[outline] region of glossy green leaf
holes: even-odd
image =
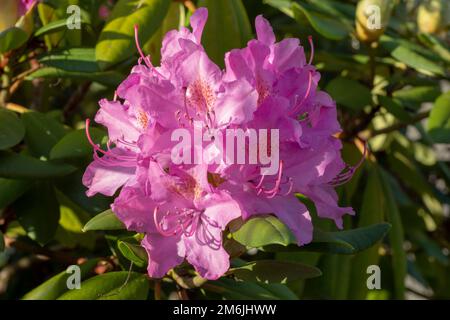
[[[39,62],[44,65],[48,67],[53,67],[62,70],[82,73],[87,72],[91,73],[100,71],[99,67],[98,67],[95,55],[95,48],[71,48],[69,49],[48,53],[39,57]]]
[[[366,106],[371,104],[372,100],[370,91],[367,87],[356,81],[351,79],[341,77],[337,77],[329,82],[325,89],[333,98],[337,103],[356,111],[362,110]]]
[[[67,19],[61,19],[59,20],[53,21],[45,25],[40,28],[35,32],[34,36],[37,37],[60,31],[65,31],[67,28]],[[83,15],[80,19],[80,23],[83,25],[86,24],[90,24],[88,23],[90,22],[85,19],[83,19]]]
[[[35,288],[23,296],[21,300],[55,300],[65,292],[69,291],[67,284],[68,278],[75,273],[68,272],[65,270],[60,273],[52,277]],[[100,259],[91,259],[84,263],[79,266],[80,270],[80,279],[81,281],[85,280],[91,276],[95,274],[93,270],[99,260]]]
[[[86,133],[85,129],[80,129],[71,132],[62,138],[52,149],[50,153],[50,159],[55,160],[60,160],[72,163],[78,163],[78,159],[84,159],[90,157],[92,157],[93,149],[86,137]],[[90,134],[92,139],[95,143],[100,144],[106,135],[105,131],[97,128],[90,128]]]
[[[385,210],[384,203],[384,196],[382,183],[378,168],[374,165],[370,165],[368,168],[368,180],[363,195],[361,208],[359,212],[359,217],[358,226],[363,227],[372,225],[384,221]],[[366,250],[357,254],[351,261],[351,275],[349,291],[349,299],[365,299],[368,293],[367,282],[367,268],[371,265],[378,265],[379,259],[378,251],[380,244],[377,244]],[[385,230],[384,235],[387,230]]]
[[[139,39],[142,44],[147,42],[159,27],[165,16],[169,8],[170,1],[164,0],[119,0],[115,6],[107,22],[100,35],[96,48],[96,58],[100,66],[103,70],[132,56],[136,51],[134,36],[134,25],[139,25]]]
[[[227,299],[240,300],[297,300],[297,296],[286,286],[282,284],[270,284],[251,282],[235,281],[231,279],[224,278],[213,282],[211,281],[203,286],[206,291],[210,291],[221,294]]]
[[[21,29],[16,27],[13,27],[0,32],[0,54],[16,49],[22,46],[28,39],[28,35],[25,31]]]
[[[24,123],[26,129],[25,140],[32,154],[38,157],[43,157],[48,158],[51,148],[64,136],[66,132],[62,124],[42,113],[36,112],[27,112],[22,115],[22,120]]]
[[[22,122],[16,114],[12,112],[2,108],[0,108],[0,150],[4,150],[14,146],[21,142],[25,134],[25,129]]]
[[[441,92],[438,86],[414,86],[416,87],[406,88],[393,92],[392,96],[400,101],[404,104],[416,109],[420,108],[421,104],[425,102],[430,102],[434,101],[439,96]]]
[[[301,262],[296,262],[273,260],[259,260],[257,261],[250,262],[240,267],[231,268],[228,273],[232,274],[237,278],[244,281],[252,281],[268,283],[286,283],[301,279],[307,279],[317,277],[321,275],[321,271],[315,267],[300,263]]]
[[[30,182],[25,180],[16,180],[0,178],[0,209],[5,208],[19,198],[30,186]]]
[[[149,280],[146,275],[138,273],[121,271],[122,272],[112,272],[96,276],[82,282],[80,290],[72,290],[65,293],[58,298],[58,300],[145,300],[147,297],[149,289]]]
[[[383,184],[384,198],[384,203],[386,207],[386,217],[392,226],[392,230],[389,234],[389,242],[391,246],[392,266],[394,277],[394,295],[396,299],[405,299],[405,280],[407,272],[407,260],[406,253],[404,249],[404,235],[403,226],[400,215],[390,183],[388,174],[384,171],[380,171]]]
[[[42,161],[32,157],[15,153],[2,151],[0,154],[0,177],[16,179],[42,179],[60,177],[67,175],[75,171],[77,169],[70,165],[53,163],[49,161]]]
[[[436,100],[433,108],[428,119],[428,131],[431,137],[435,142],[442,143],[450,143],[450,91],[443,94]]]
[[[342,40],[349,34],[348,30],[345,25],[335,18],[327,16],[323,14],[307,9],[306,6],[300,4],[294,1],[291,8],[295,19],[301,21],[306,17],[309,22],[314,29],[320,34],[325,37],[332,40]]]
[[[244,6],[241,0],[199,0],[198,7],[206,7],[208,10],[208,20],[202,38],[202,42],[210,58],[217,64],[222,67],[224,66],[224,59],[225,53],[235,48],[240,48],[245,46],[248,40],[250,40],[252,32],[250,23]]]
[[[408,66],[418,71],[427,75],[437,75],[444,76],[445,72],[443,68],[438,64],[433,61],[406,47],[402,45],[398,45],[395,49],[391,51],[391,56],[399,61],[404,63]]]
[[[240,243],[248,247],[261,247],[266,245],[275,244],[286,246],[292,243],[295,243],[295,238],[288,228],[278,219],[272,216],[267,216],[265,217],[259,217],[250,219],[240,228],[236,231],[232,233],[234,239]]]
[[[143,247],[126,241],[118,241],[118,247],[123,256],[135,264],[139,267],[143,267],[147,265],[148,259],[147,253]]]
[[[123,75],[116,71],[92,72],[66,71],[68,70],[51,67],[44,67],[37,70],[28,76],[27,79],[31,80],[41,78],[48,79],[63,78],[92,81],[100,83],[109,86],[118,86],[123,79]]]
[[[60,215],[59,206],[52,185],[47,182],[38,182],[31,187],[29,191],[14,204],[14,211],[16,212],[17,218],[20,224],[26,231],[28,236],[42,245],[44,245],[52,240],[58,226]]]
[[[98,230],[118,230],[125,229],[124,225],[110,209],[97,215],[87,222],[83,229],[84,232]]]

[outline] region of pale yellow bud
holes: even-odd
[[[392,1],[388,0],[362,0],[358,2],[356,10],[356,34],[359,40],[363,42],[372,42],[377,41],[384,32],[390,17],[392,6]]]
[[[441,1],[437,0],[432,0],[430,1],[425,1],[419,6],[417,16],[417,23],[419,31],[425,33],[429,33],[433,34],[439,32],[442,25],[442,20],[443,6]]]
[[[0,0],[0,32],[4,31],[6,29],[13,27],[17,21],[19,17],[19,1],[17,0]]]

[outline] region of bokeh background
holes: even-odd
[[[76,298],[165,299],[169,298],[210,299],[450,299],[450,214],[449,210],[450,160],[450,36],[450,3],[445,0],[358,0],[209,0],[187,1],[152,0],[57,0],[42,1],[26,13],[17,9],[15,0],[1,0],[0,8],[0,299],[41,299]],[[344,144],[344,159],[352,165],[362,157],[364,141],[368,141],[370,152],[350,183],[338,189],[342,204],[354,207],[357,216],[345,218],[345,233],[337,233],[332,222],[320,220],[314,223],[324,233],[311,247],[299,248],[280,242],[269,233],[264,244],[279,243],[271,246],[245,247],[228,236],[227,248],[232,254],[234,271],[218,281],[200,281],[188,266],[176,270],[160,282],[145,277],[145,257],[138,245],[141,236],[124,231],[107,210],[112,199],[100,196],[86,198],[81,181],[82,173],[92,157],[92,151],[84,136],[84,120],[95,115],[99,98],[112,98],[116,87],[126,76],[137,60],[132,25],[140,24],[139,38],[154,64],[159,64],[162,37],[167,31],[187,24],[193,11],[201,5],[209,8],[209,17],[202,43],[213,60],[223,67],[223,54],[233,48],[242,47],[254,36],[254,18],[261,13],[271,22],[279,40],[289,36],[299,38],[308,56],[310,49],[307,39],[311,34],[315,48],[314,62],[322,76],[319,85],[336,100],[343,131],[340,137]],[[67,295],[65,268],[73,264],[82,264],[83,289]],[[366,284],[370,264],[380,266],[381,290],[369,290]],[[94,127],[92,134],[98,143],[105,142],[105,129]],[[251,261],[271,261],[254,267],[240,268]],[[79,28],[67,29],[68,17],[75,25],[79,22]],[[378,22],[381,27],[374,30],[367,26]],[[90,220],[103,211],[103,219]],[[365,10],[374,4],[380,11]],[[259,233],[257,226],[247,232]],[[80,21],[73,18],[79,12]]]

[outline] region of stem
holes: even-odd
[[[181,288],[186,289],[194,289],[200,287],[206,283],[207,279],[202,278],[201,276],[197,275],[193,277],[186,277],[178,275],[173,269],[168,272],[168,274]]]

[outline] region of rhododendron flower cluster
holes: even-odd
[[[347,167],[340,157],[341,143],[335,136],[340,130],[334,102],[327,93],[317,89],[320,75],[312,64],[313,48],[310,38],[311,55],[308,61],[298,39],[285,39],[277,43],[270,24],[260,15],[256,20],[257,38],[248,42],[245,48],[232,50],[225,55],[225,71],[210,60],[201,43],[202,34],[207,18],[207,9],[199,8],[191,18],[192,32],[187,27],[167,33],[163,41],[160,66],[153,66],[149,58],[144,56],[136,39],[141,58],[128,77],[118,88],[114,101],[102,100],[95,121],[108,129],[109,143],[103,150],[89,138],[94,149],[94,160],[88,167],[83,178],[89,197],[97,193],[112,196],[118,193],[111,208],[128,229],[145,234],[142,244],[149,256],[148,272],[151,277],[162,277],[172,268],[187,260],[203,278],[217,279],[229,269],[229,256],[222,244],[223,234],[229,222],[237,218],[248,219],[253,216],[273,214],[286,224],[295,236],[299,245],[308,244],[312,239],[313,227],[308,209],[295,197],[298,192],[314,201],[319,217],[333,219],[341,229],[343,214],[353,214],[352,208],[339,207],[335,187],[349,179],[355,168]],[[175,164],[172,160],[172,151],[176,143],[171,138],[172,133],[180,127],[193,132],[197,123],[201,123],[207,130],[224,131],[231,128],[247,131],[251,129],[278,129],[279,135],[276,146],[279,152],[276,174],[266,175],[259,163],[211,163]],[[194,145],[188,152],[196,153],[198,146]],[[89,137],[89,121],[87,121],[87,133]]]

